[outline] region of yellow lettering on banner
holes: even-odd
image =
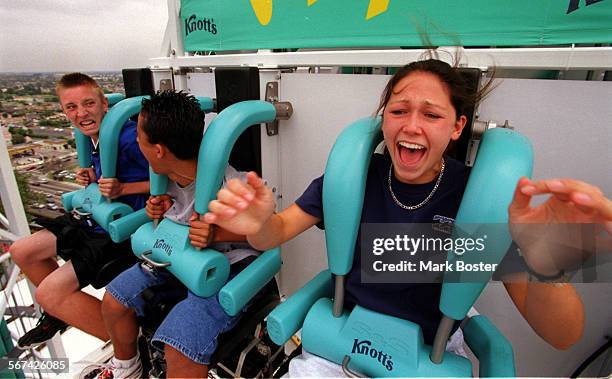
[[[273,4],[273,0],[250,0],[251,5],[260,24],[264,26],[268,24],[272,18]],[[373,18],[387,11],[390,1],[391,0],[370,0],[367,11],[366,20]],[[319,0],[307,0],[307,6],[309,7]]]
[[[253,9],[260,24],[264,26],[268,24],[272,17],[273,0],[250,0],[251,5]]]
[[[387,10],[390,0],[370,0],[369,6],[367,11],[366,20],[368,20],[377,16],[387,11]]]

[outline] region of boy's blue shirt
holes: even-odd
[[[120,133],[119,142],[116,177],[122,183],[129,183],[149,180],[149,164],[139,148],[136,138],[137,132],[137,125],[135,121],[128,120],[124,125]],[[116,200],[131,206],[134,211],[144,208],[148,195],[146,194],[136,194],[134,195],[128,195],[117,198]],[[99,151],[95,148],[92,154],[92,162],[97,179],[102,177]],[[97,226],[96,229],[102,229]]]

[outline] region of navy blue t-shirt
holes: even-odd
[[[116,177],[122,183],[129,183],[149,180],[149,164],[139,148],[136,138],[137,132],[137,125],[134,121],[128,120],[124,125],[120,133],[117,163]],[[117,198],[117,200],[131,206],[135,211],[144,208],[148,196],[145,194],[135,194],[133,195],[128,195]],[[92,153],[92,162],[95,172],[98,181],[102,176],[100,157],[97,147]]]
[[[367,179],[361,223],[424,223],[453,222],[458,210],[467,183],[467,169],[463,164],[451,158],[445,157],[446,167],[440,184],[435,194],[426,205],[416,210],[408,211],[398,206],[393,200],[389,191],[387,182],[391,160],[388,154],[374,154],[371,160]],[[346,290],[345,299],[348,306],[356,304],[383,313],[411,321],[421,326],[426,344],[432,344],[438,324],[442,316],[439,307],[441,283],[399,283],[395,284],[371,283],[361,283],[361,236],[358,234],[352,268],[346,278]],[[303,211],[323,221],[317,225],[323,229],[324,219],[322,201],[323,175],[312,182],[296,203]],[[398,200],[404,204],[417,204],[423,201],[433,189],[436,180],[425,184],[408,184],[400,182],[392,174],[392,188]]]

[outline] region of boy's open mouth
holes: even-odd
[[[91,129],[95,126],[96,122],[92,120],[86,120],[79,123],[79,126],[85,129]]]

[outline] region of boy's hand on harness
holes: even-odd
[[[95,172],[93,168],[80,168],[76,173],[75,179],[78,184],[83,186],[87,186],[91,183],[95,183],[96,179],[96,177]]]
[[[123,184],[119,180],[115,178],[101,178],[98,182],[99,188],[100,193],[105,197],[112,199],[119,198],[122,194],[123,188]]]
[[[147,216],[151,219],[162,219],[163,215],[172,205],[172,201],[169,195],[161,195],[159,196],[150,196],[146,203],[146,212]]]
[[[606,198],[599,188],[581,181],[570,179],[557,179],[534,181],[522,177],[517,184],[513,200],[509,207],[509,219],[512,236],[523,252],[524,257],[532,270],[544,275],[553,275],[565,269],[570,269],[589,257],[597,248],[593,243],[604,227],[612,236],[612,201]],[[530,206],[532,196],[543,194],[551,195],[546,201],[534,207]],[[584,227],[574,224],[585,224]]]
[[[213,242],[214,238],[214,225],[201,221],[198,214],[195,212],[191,215],[190,221],[189,238],[193,246],[199,248],[204,248]]]
[[[249,172],[247,176],[247,182],[235,179],[229,181],[226,188],[221,189],[218,193],[218,198],[209,203],[209,212],[205,214],[204,221],[212,224],[213,223],[226,230],[241,235],[251,235],[257,233],[272,215],[275,208],[274,196],[271,190],[266,186],[261,178],[254,172]]]

